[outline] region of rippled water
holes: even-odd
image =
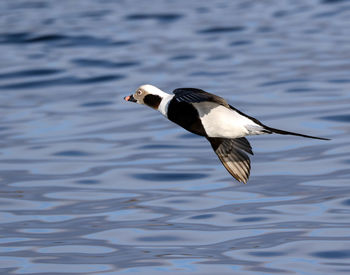
[[[350,274],[350,142],[350,1],[276,1],[151,1],[39,1],[23,1],[1,0],[0,5],[0,183],[0,270],[2,274],[243,274]],[[330,142],[275,135],[250,138],[254,151],[251,179],[247,185],[239,184],[224,169],[206,141],[189,133],[167,121],[158,113],[139,105],[124,102],[123,98],[143,83],[151,83],[167,91],[186,86],[199,87],[223,96],[234,106],[272,126],[308,134],[333,138]]]

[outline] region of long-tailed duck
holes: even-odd
[[[246,153],[253,154],[252,148],[245,136],[252,135],[271,134],[273,133],[285,135],[291,135],[323,140],[328,140],[330,139],[301,134],[268,127],[256,119],[243,113],[227,103],[223,98],[196,88],[179,88],[174,90],[173,95],[166,93],[153,85],[144,85],[139,87],[133,95],[127,96],[124,99],[128,101],[146,105],[161,112],[167,118],[192,133],[205,137],[210,143],[213,149],[228,172],[236,179],[241,182],[247,183],[250,173],[250,159]]]

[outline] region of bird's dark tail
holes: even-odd
[[[296,133],[282,130],[269,127],[264,125],[265,130],[270,131],[272,133],[280,134],[285,135],[290,135],[299,136],[307,138],[317,139],[322,140],[331,140],[327,138],[325,138],[312,136]]]

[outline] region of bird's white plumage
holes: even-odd
[[[244,136],[257,134],[261,132],[262,127],[246,117],[241,115],[237,112],[224,106],[218,104],[213,102],[202,102],[198,103],[192,103],[198,111],[201,121],[206,132],[209,137],[228,138],[239,138]]]
[[[171,100],[174,96],[175,95],[172,95],[165,93],[167,95],[164,95],[162,100],[158,108],[158,111],[162,113],[165,117],[167,117],[168,107]]]
[[[162,96],[160,95],[167,94],[158,88],[154,86],[149,84],[146,84],[139,87],[139,88],[143,89],[145,91],[150,94],[157,95]]]

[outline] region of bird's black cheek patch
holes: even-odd
[[[156,95],[149,94],[145,96],[143,101],[144,101],[145,104],[155,109],[157,109],[162,99],[160,96]]]

